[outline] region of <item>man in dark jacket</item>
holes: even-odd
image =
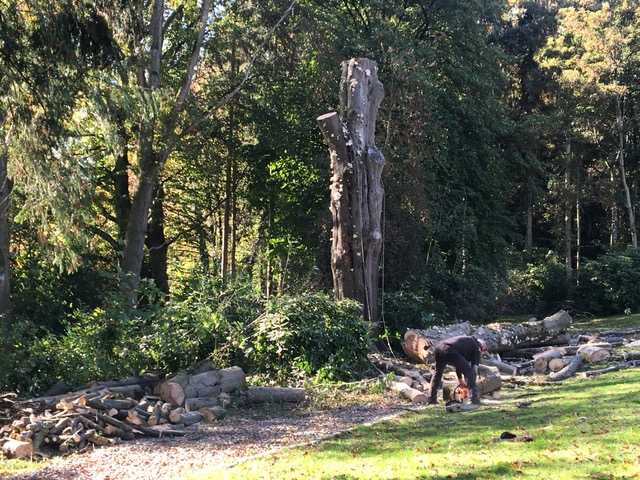
[[[470,336],[457,336],[443,340],[436,344],[434,348],[435,360],[435,371],[431,379],[430,396],[429,404],[437,404],[437,390],[440,385],[443,372],[447,365],[452,365],[456,370],[457,377],[460,384],[469,388],[471,392],[471,397],[472,403],[476,404],[480,403],[478,391],[476,383],[477,367],[479,365],[481,352],[486,351],[486,346],[482,341]]]

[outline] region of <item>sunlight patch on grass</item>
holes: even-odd
[[[521,390],[508,394],[501,405],[484,407],[476,412],[461,414],[446,414],[442,406],[369,427],[362,427],[349,434],[314,447],[287,450],[226,469],[219,468],[192,474],[190,480],[267,478],[280,479],[446,479],[493,479],[516,478],[531,479],[620,478],[640,478],[640,420],[637,415],[640,386],[640,371],[627,370],[590,380],[574,380],[563,385],[536,391],[531,408],[517,408],[515,397]],[[503,430],[533,436],[533,442],[505,442],[497,439]]]
[[[31,470],[34,470],[42,467],[42,462],[38,462],[26,460],[16,459],[0,459],[0,478],[4,478],[4,476],[10,475],[14,475],[20,473],[25,473]]]

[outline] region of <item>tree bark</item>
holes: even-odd
[[[618,208],[616,199],[614,194],[610,211],[610,237],[609,246],[614,247],[618,241]],[[611,188],[612,188],[615,193],[616,189],[617,191],[615,178],[615,174],[613,166],[609,166]]]
[[[572,321],[571,316],[563,309],[551,316],[539,321],[518,324],[506,323],[496,323],[475,327],[466,322],[446,327],[434,327],[428,330],[409,329],[405,334],[402,346],[408,357],[417,362],[432,363],[432,347],[439,341],[451,337],[461,335],[472,335],[479,339],[485,341],[489,352],[500,353],[524,347],[534,346],[553,341],[566,331]]]
[[[533,182],[530,175],[527,180],[528,191],[527,192],[527,219],[526,228],[525,249],[529,250],[533,248],[533,202],[534,198],[533,189]]]
[[[118,129],[119,133],[120,147],[120,151],[116,157],[113,173],[114,195],[114,208],[118,230],[118,240],[124,244],[131,207],[131,200],[129,190],[128,134],[124,125],[119,125]]]
[[[10,295],[11,273],[10,250],[9,211],[12,182],[8,175],[8,155],[7,140],[4,129],[6,120],[3,112],[0,112],[0,156],[0,328],[0,332],[2,335],[2,339],[7,339],[9,335],[11,327],[11,308]],[[2,347],[5,342],[0,345]]]
[[[617,125],[619,140],[619,149],[618,156],[621,178],[625,194],[625,201],[629,219],[629,227],[632,245],[634,249],[638,248],[637,234],[634,210],[629,188],[627,182],[625,166],[625,157],[624,120],[623,103],[624,99],[619,94],[616,98],[616,109]]]
[[[575,254],[576,258],[575,265],[575,282],[578,287],[580,280],[581,258],[581,178],[582,174],[581,169],[581,162],[578,157],[576,160],[575,197],[576,195],[575,202],[576,239]]]
[[[566,160],[564,184],[564,193],[565,197],[564,204],[564,232],[565,254],[565,269],[567,281],[570,282],[573,276],[572,263],[572,212],[571,189],[571,180],[570,176],[571,168],[571,143],[570,139],[567,139],[566,152]]]
[[[156,191],[155,197],[151,207],[151,214],[148,229],[146,243],[149,253],[150,275],[159,289],[167,295],[169,292],[169,285],[167,267],[168,246],[165,235],[164,228],[165,219],[164,214],[164,201],[165,195],[163,186],[159,185]]]
[[[224,209],[223,224],[222,241],[221,264],[221,277],[225,280],[229,274],[229,246],[231,235],[231,230],[230,223],[232,203],[231,194],[231,172],[232,168],[231,163],[232,162],[230,154],[226,158],[225,175],[225,194]]]
[[[380,256],[382,248],[382,213],[384,193],[381,177],[385,161],[384,157],[375,144],[375,127],[379,107],[384,95],[384,89],[377,76],[377,64],[366,58],[355,58],[342,63],[342,73],[340,92],[342,119],[334,112],[319,117],[318,122],[329,147],[332,170],[331,205],[334,228],[332,239],[332,268],[336,298],[352,297],[363,303],[364,317],[376,327],[378,319],[378,292]]]
[[[237,261],[236,257],[237,243],[237,200],[236,195],[237,185],[236,162],[232,159],[232,167],[231,176],[232,180],[231,201],[231,236],[230,259],[230,266],[231,278],[235,278],[237,273]]]

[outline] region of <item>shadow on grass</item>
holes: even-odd
[[[477,447],[479,443],[496,442],[502,431],[516,431],[539,432],[542,444],[555,439],[573,435],[595,424],[606,424],[607,432],[613,432],[640,428],[640,417],[628,415],[628,408],[640,402],[637,395],[639,388],[637,383],[617,378],[603,379],[587,380],[563,385],[560,394],[545,399],[543,391],[537,395],[541,398],[528,409],[520,409],[508,404],[501,407],[486,407],[478,411],[459,414],[448,414],[443,412],[441,407],[404,417],[402,421],[388,421],[369,427],[363,427],[319,446],[314,450],[332,458],[339,458],[347,454],[369,457],[398,454],[407,449],[429,445],[430,453],[445,453],[453,448]],[[539,448],[535,440],[527,448]],[[554,427],[548,432],[544,431],[545,427]],[[380,438],[385,440],[378,442],[371,440]]]

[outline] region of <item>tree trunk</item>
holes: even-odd
[[[196,208],[195,213],[195,220],[197,224],[198,246],[198,250],[201,268],[203,273],[209,273],[209,254],[207,248],[206,227],[205,229],[204,220],[202,216],[202,212]]]
[[[555,341],[568,328],[572,321],[571,317],[565,310],[560,310],[555,314],[540,321],[517,324],[507,323],[496,323],[475,327],[466,322],[446,327],[434,327],[428,330],[409,329],[405,334],[402,346],[408,357],[415,361],[420,362],[432,363],[432,348],[439,340],[460,335],[472,335],[479,339],[485,341],[489,352],[500,353],[524,347],[534,346]]]
[[[165,197],[163,185],[159,185],[156,191],[155,197],[151,207],[151,215],[148,228],[146,244],[149,251],[150,275],[159,289],[167,295],[169,292],[169,286],[167,270],[167,265],[168,243],[167,245],[164,229],[164,199]]]
[[[634,249],[638,248],[637,234],[633,204],[631,199],[630,190],[627,183],[625,167],[625,151],[623,107],[622,103],[624,100],[619,94],[616,98],[616,111],[619,140],[619,151],[618,156],[621,178],[625,194],[625,201],[628,212],[629,220],[629,228],[631,237],[632,245]]]
[[[377,78],[377,63],[365,58],[358,58],[343,62],[340,90],[342,119],[334,112],[319,117],[318,122],[329,147],[332,168],[331,209],[333,218],[332,253],[332,269],[336,299],[352,297],[363,303],[364,317],[376,327],[378,319],[378,292],[380,256],[383,242],[381,224],[384,193],[381,177],[385,159],[375,144],[375,127],[378,110],[384,95],[384,88]]]
[[[114,193],[114,208],[118,230],[118,240],[124,244],[127,228],[131,207],[131,200],[129,190],[129,171],[128,148],[128,135],[125,127],[121,124],[119,127],[120,152],[116,157],[113,173]]]
[[[195,71],[201,57],[201,50],[211,8],[211,0],[203,0],[200,9],[197,38],[193,45],[189,62],[184,73],[181,86],[169,114],[163,123],[159,124],[155,118],[142,117],[139,122],[138,147],[139,171],[138,186],[134,195],[125,237],[125,245],[123,250],[121,291],[126,295],[131,305],[136,303],[142,265],[143,261],[149,211],[159,175],[168,157],[175,147],[176,142],[175,127],[179,116],[184,108],[190,93]],[[165,10],[165,0],[154,0],[153,5],[151,23],[149,27],[150,39],[147,65],[141,66],[138,77],[140,90],[155,92],[161,88],[161,64],[163,45],[163,26]],[[153,94],[144,97],[155,98]]]
[[[232,278],[236,278],[237,268],[236,254],[237,244],[237,204],[236,200],[237,178],[235,161],[232,161],[232,167],[231,176],[232,180],[231,201],[231,237],[230,260],[230,269]]]
[[[144,255],[144,248],[148,224],[148,216],[157,180],[157,168],[144,166],[152,161],[145,162],[142,156],[138,185],[133,198],[125,239],[125,244],[123,252],[122,268],[124,276],[122,283],[122,290],[133,305],[136,301],[136,292],[140,282],[141,271]]]
[[[581,162],[578,157],[576,160],[576,166],[575,191],[576,189],[575,208],[576,234],[576,242],[575,253],[576,257],[575,268],[575,282],[578,286],[580,282],[581,254],[581,174],[582,176],[581,167]]]
[[[8,159],[7,142],[3,130],[5,119],[4,117],[0,117],[0,164],[0,328],[0,332],[2,335],[2,339],[7,339],[10,332],[11,324],[10,282],[11,278],[10,249],[9,214],[10,198],[12,187],[12,182],[8,175]]]
[[[610,239],[609,246],[613,247],[617,244],[618,240],[618,208],[616,199],[614,193],[612,204],[610,210]],[[615,193],[616,189],[617,191],[616,185],[614,169],[612,165],[609,169],[610,173],[610,177],[611,187]]]
[[[526,230],[525,249],[529,250],[533,248],[533,202],[534,198],[532,182],[531,176],[529,176],[527,182],[528,187],[527,196],[527,217]]]
[[[565,254],[565,269],[567,281],[570,282],[572,278],[573,271],[572,270],[572,212],[571,189],[571,181],[570,177],[571,165],[571,142],[568,138],[566,149],[566,160],[564,184],[564,193],[565,197],[564,206],[564,232]]]
[[[230,221],[232,204],[231,194],[231,186],[232,182],[231,178],[232,162],[230,154],[226,158],[225,181],[225,190],[224,213],[222,240],[221,267],[221,276],[223,280],[227,278],[229,274],[229,246],[231,235]]]

